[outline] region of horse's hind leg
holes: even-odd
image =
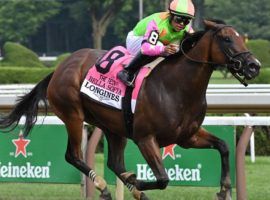
[[[200,128],[198,132],[186,143],[184,144],[182,143],[178,144],[182,147],[187,148],[210,148],[218,150],[221,156],[221,178],[220,182],[221,188],[219,193],[217,193],[216,199],[221,200],[226,200],[231,199],[231,182],[229,170],[229,150],[227,144],[222,140],[216,137],[208,132],[204,129]]]
[[[81,143],[82,139],[82,135],[83,121],[78,119],[70,119],[66,121],[65,122],[68,133],[68,143],[65,157],[67,161],[68,162],[78,169],[88,177],[94,182],[96,188],[101,191],[101,199],[107,200],[111,200],[112,199],[107,187],[106,181],[101,177],[96,175],[95,171],[90,168],[83,162],[82,158]]]
[[[105,135],[107,139],[108,143],[108,160],[107,164],[110,169],[119,177],[131,193],[136,200],[146,200],[148,199],[144,193],[136,189],[135,185],[136,183],[136,176],[134,173],[128,172],[126,170],[124,160],[124,151],[127,141],[127,139],[119,136],[113,133],[106,132]]]

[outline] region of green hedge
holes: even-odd
[[[256,126],[254,127],[255,145],[255,151],[256,155],[263,156],[269,156],[270,154],[270,136],[267,130],[263,128],[265,126]],[[244,127],[242,126],[237,126],[236,130],[236,134],[237,142],[240,138],[242,133],[243,133]],[[250,154],[250,148],[247,148],[246,154]]]
[[[270,139],[268,134],[264,132],[259,128],[259,127],[255,129],[255,135],[254,133],[255,139],[255,149],[256,155],[269,156],[270,154]]]
[[[14,66],[33,67],[45,67],[39,59],[37,54],[32,51],[29,49],[17,43],[10,42],[6,42],[3,47],[4,56],[3,60],[1,64],[3,66]]]
[[[54,67],[58,67],[59,64],[62,63],[65,59],[71,55],[71,53],[66,53],[59,55],[57,58],[57,59],[53,64]]]
[[[256,57],[262,64],[262,67],[270,67],[270,41],[266,40],[258,39],[256,40],[250,40],[247,44],[247,46],[249,49]]]
[[[53,71],[54,71],[54,68],[39,68],[19,67],[0,67],[0,84],[5,84],[22,83],[36,83],[43,79],[44,77]]]
[[[253,80],[249,81],[250,83],[257,84],[270,84],[270,68],[263,68],[260,70],[260,74]]]

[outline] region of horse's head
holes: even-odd
[[[224,63],[227,67],[230,72],[240,80],[241,80],[240,76],[242,76],[248,80],[255,78],[259,73],[261,65],[260,63],[252,54],[247,48],[241,36],[233,27],[226,25],[222,24],[218,24],[214,22],[210,21],[204,21],[207,30],[211,31],[213,35],[213,39],[211,49],[211,54],[212,62],[217,63]]]

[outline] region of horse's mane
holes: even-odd
[[[226,22],[224,20],[218,19],[209,18],[205,19],[205,20],[213,22],[217,24],[221,24],[226,25]]]
[[[186,33],[186,34],[183,40],[185,40],[185,43],[184,41],[183,46],[181,43],[179,44],[180,48],[183,48],[184,52],[187,52],[193,48],[202,37],[205,33],[206,32],[204,29],[203,31],[199,31],[192,33]],[[178,57],[183,55],[181,50],[179,52],[173,55],[171,55],[168,57],[178,56]],[[182,47],[180,46],[182,45]]]
[[[182,47],[185,53],[186,52],[187,52],[193,48],[202,37],[207,31],[204,27],[204,30],[197,31],[193,33],[186,33],[185,37],[184,38],[185,42],[184,42]],[[211,21],[217,24],[221,24],[226,25],[225,21],[218,19],[206,19],[207,21]],[[177,54],[179,57],[179,54],[182,55],[182,53],[180,50]],[[181,46],[181,43],[180,44]]]
[[[205,33],[207,31],[203,30],[202,31],[198,31],[190,34],[191,33],[187,33],[184,39],[185,41],[185,43],[183,43],[183,47],[182,47],[185,51],[185,52],[189,51],[192,47],[194,47],[196,43],[200,40]]]

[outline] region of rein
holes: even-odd
[[[188,55],[187,54],[184,50],[183,48],[184,44],[189,38],[188,37],[184,39],[183,39],[180,45],[180,49],[182,54],[188,59],[193,62],[201,64],[205,64],[214,66],[217,65],[227,67],[227,64],[225,63],[222,64],[220,63],[211,62],[207,61],[203,61],[197,60],[192,58]],[[221,27],[220,27],[216,30],[215,31],[213,34],[213,36],[217,36],[215,35],[224,28],[227,27],[231,27],[233,26],[225,25]],[[226,55],[227,57],[227,54]]]
[[[184,39],[183,39],[180,45],[180,49],[182,54],[189,60],[193,62],[201,64],[205,64],[213,66],[220,66],[225,67],[229,69],[232,68],[229,66],[233,65],[233,64],[222,63],[218,63],[207,61],[202,61],[192,58],[185,52],[183,48],[184,44],[189,38],[188,37]],[[248,51],[245,51],[237,53],[235,53],[235,54],[228,50],[227,52],[223,47],[223,51],[225,55],[226,55],[230,62],[234,62],[234,64],[235,67],[235,63],[238,63],[238,68],[235,70],[240,70],[242,66],[242,62],[239,60],[235,58],[239,56],[239,55],[246,54],[252,54]],[[248,85],[245,80],[245,78],[241,78],[236,72],[231,72],[234,77],[242,84],[245,86],[249,86]],[[214,38],[216,36],[218,32],[220,32],[223,28],[228,27],[233,27],[229,25],[224,25],[220,27],[213,33]]]

